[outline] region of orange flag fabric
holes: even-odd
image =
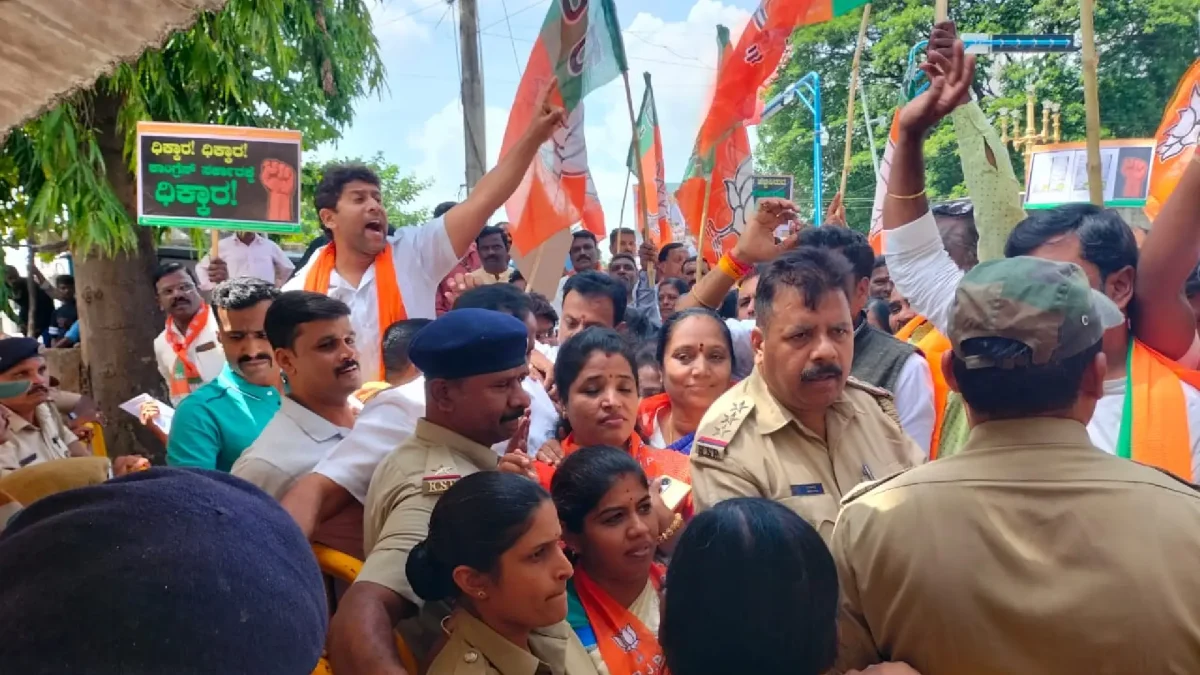
[[[1177,88],[1166,108],[1156,136],[1157,143],[1151,169],[1151,178],[1148,198],[1143,210],[1152,223],[1178,183],[1195,154],[1198,132],[1200,128],[1200,60],[1196,60],[1177,84]]]
[[[582,221],[587,229],[604,235],[604,223],[588,164],[584,128],[583,100],[586,95],[628,69],[613,0],[574,0],[552,2],[518,88],[505,133],[501,155],[506,155],[523,135],[536,114],[539,93],[548,82],[555,81],[551,101],[568,111],[567,124],[542,147],[539,156],[528,169],[522,183],[506,203],[510,235],[517,252],[525,256],[560,231]]]

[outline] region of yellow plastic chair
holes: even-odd
[[[362,570],[363,562],[339,551],[320,544],[313,544],[313,550],[323,575],[352,584]],[[397,633],[396,638],[397,650],[405,670],[409,673],[414,674],[419,672],[415,657],[401,636]],[[322,657],[311,675],[334,675],[326,656]]]
[[[92,433],[90,444],[94,456],[99,457],[108,457],[103,429],[102,425],[98,422],[93,421],[85,424],[84,427],[89,429]]]

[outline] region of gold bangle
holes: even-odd
[[[676,513],[672,522],[666,531],[660,534],[658,541],[659,544],[665,543],[675,536],[682,527],[684,523],[684,519],[680,514]]]
[[[689,292],[689,294],[697,304],[709,310],[716,311],[716,307],[709,306],[702,301],[695,291],[695,286]]]
[[[922,189],[921,191],[915,194],[911,195],[898,195],[887,191],[887,196],[895,199],[904,200],[913,200],[922,197],[926,195],[926,190]]]

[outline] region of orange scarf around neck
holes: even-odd
[[[946,336],[931,326],[929,331],[918,341],[914,344],[910,341],[914,333],[928,321],[922,316],[918,316],[911,320],[894,335],[897,339],[913,345],[921,351],[929,366],[932,376],[934,392],[935,422],[930,445],[929,460],[936,459],[941,437],[942,428],[949,392],[949,387],[942,369],[943,354],[952,349],[952,345]]]
[[[611,675],[657,674],[663,672],[665,664],[661,647],[657,638],[633,612],[622,606],[589,577],[582,567],[576,567],[573,582],[577,594],[594,633],[600,654]],[[661,589],[662,570],[651,570],[651,580],[656,590]]]
[[[1155,351],[1139,341],[1134,340],[1128,357],[1125,407],[1117,451],[1118,455],[1165,470],[1189,482],[1194,482],[1191,451],[1191,433],[1185,397],[1182,387],[1183,382],[1200,390],[1200,372],[1187,369]]]
[[[397,322],[407,319],[406,310],[399,287],[391,247],[387,246],[376,257],[374,261],[379,323],[380,343],[377,347],[381,352],[380,368],[382,371],[382,336],[388,327]],[[332,274],[336,266],[336,251],[334,242],[330,242],[320,250],[305,279],[304,290],[317,293],[328,294]],[[366,373],[366,377],[382,380],[384,373]]]
[[[185,333],[181,336],[172,318],[168,317],[166,321],[165,336],[166,341],[172,349],[178,361],[183,367],[183,376],[185,381],[200,378],[200,374],[195,364],[190,360],[188,353],[192,345],[207,326],[211,312],[209,306],[202,302],[200,307],[187,326]]]

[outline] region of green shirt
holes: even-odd
[[[252,444],[281,406],[281,395],[275,388],[251,384],[226,365],[217,378],[200,387],[181,402],[174,416],[167,447],[167,465],[229,472],[244,450]]]
[[[974,208],[974,217],[979,237],[978,260],[982,262],[1003,258],[1005,245],[1010,233],[1025,216],[1021,200],[1022,184],[1016,179],[1006,147],[977,103],[973,101],[957,108],[952,114],[966,187]],[[995,166],[987,159],[988,148],[995,159]]]

